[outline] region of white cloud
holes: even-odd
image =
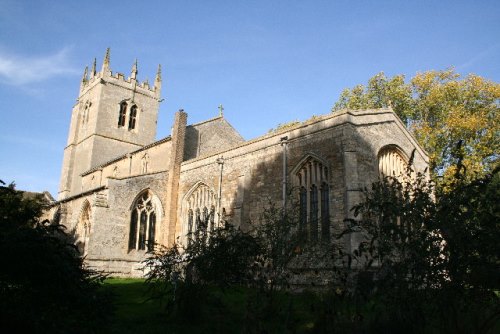
[[[68,64],[69,52],[68,48],[63,48],[63,49],[52,55],[34,57],[28,57],[8,55],[0,51],[0,80],[4,83],[15,85],[24,85],[36,82],[40,82],[55,76],[68,75],[73,75],[78,73],[77,70]]]

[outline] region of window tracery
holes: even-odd
[[[139,195],[132,208],[130,225],[129,242],[129,251],[134,249],[151,251],[153,249],[155,240],[155,233],[157,218],[159,211],[158,205],[156,204],[152,193],[148,190]]]
[[[215,192],[206,185],[201,183],[192,191],[191,191],[185,199],[183,205],[184,218],[185,224],[184,231],[186,236],[190,239],[197,238],[201,235],[205,235],[211,232],[215,227],[215,209],[217,202]]]
[[[299,188],[299,229],[305,233],[310,241],[314,242],[321,238],[322,242],[330,240],[330,199],[328,181],[328,168],[320,161],[312,157],[308,157],[295,172],[295,178]]]
[[[407,164],[406,160],[400,150],[395,146],[387,146],[380,151],[378,157],[379,173],[380,177],[392,176],[398,178],[405,173],[406,168]]]

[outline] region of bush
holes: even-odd
[[[58,333],[91,333],[100,332],[105,329],[110,310],[109,298],[102,293],[100,285],[104,277],[86,268],[64,227],[60,225],[52,225],[47,221],[37,221],[42,209],[40,198],[24,198],[22,192],[16,191],[13,184],[0,187],[0,315],[3,328],[9,328],[17,332],[39,333],[43,332]]]

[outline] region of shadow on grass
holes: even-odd
[[[255,333],[290,332],[305,333],[309,332],[313,325],[313,316],[310,308],[317,302],[313,294],[292,297],[286,293],[276,295],[274,301],[270,304],[267,296],[246,288],[233,287],[225,292],[210,288],[209,299],[203,298],[204,293],[194,298],[193,303],[197,303],[193,310],[198,308],[201,312],[197,317],[189,312],[167,314],[164,303],[149,298],[148,289],[143,279],[128,279],[110,278],[105,281],[104,288],[114,296],[115,313],[111,327],[113,333],[176,333],[180,334],[189,333]],[[296,329],[291,331],[287,327],[292,327]]]
[[[158,301],[148,299],[147,288],[144,283],[144,279],[131,279],[109,278],[104,283],[104,288],[110,292],[114,296],[115,315],[111,327],[113,333],[164,333],[168,326],[164,310]]]

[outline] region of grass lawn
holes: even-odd
[[[317,297],[311,294],[293,295],[285,294],[281,295],[270,303],[265,295],[259,295],[246,288],[232,288],[226,292],[214,291],[208,295],[196,290],[190,300],[195,301],[190,305],[179,306],[183,309],[178,313],[166,314],[165,305],[156,300],[148,299],[147,289],[143,279],[128,279],[110,278],[105,281],[104,288],[112,293],[115,307],[112,326],[112,333],[237,333],[245,332],[256,333],[278,333],[287,332],[287,328],[293,328],[298,333],[307,333],[312,329],[314,308],[311,308]]]
[[[176,306],[167,312],[165,305],[156,300],[149,299],[148,290],[143,279],[126,279],[110,278],[105,281],[103,288],[113,294],[113,303],[115,308],[111,325],[111,333],[166,333],[179,334],[204,333],[324,333],[332,331],[338,333],[366,333],[374,329],[376,333],[395,332],[405,332],[402,328],[411,329],[415,324],[408,323],[407,319],[403,322],[394,323],[390,315],[384,313],[374,314],[372,308],[374,300],[360,304],[338,298],[328,293],[322,295],[308,292],[298,294],[282,293],[269,294],[242,287],[233,287],[224,291],[215,288],[205,287],[177,290],[189,291],[180,296],[178,291]],[[460,321],[462,325],[469,327],[476,321],[474,313],[464,315]],[[439,319],[428,319],[428,333],[437,333],[441,332],[438,322],[433,327],[431,322]],[[488,333],[498,332],[500,321],[496,321]],[[379,302],[379,308],[386,305]]]
[[[143,279],[128,279],[110,278],[105,281],[104,288],[112,293],[115,309],[115,313],[113,318],[112,333],[166,333],[167,324],[165,312],[162,313],[162,307],[158,301],[149,300],[146,294],[147,290]]]

